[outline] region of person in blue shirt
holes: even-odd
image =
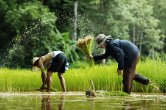
[[[47,85],[47,91],[49,92],[51,88],[52,80],[52,75],[54,72],[58,72],[58,76],[60,80],[62,88],[63,88],[63,92],[66,92],[65,80],[63,76],[63,72],[64,74],[67,69],[68,71],[68,67],[69,63],[67,62],[67,58],[65,54],[63,52],[59,51],[55,51],[51,52],[41,57],[37,57],[33,58],[33,63],[31,69],[31,71],[36,71],[40,69],[41,69],[41,73],[42,79],[43,84],[40,89],[41,89],[42,92],[45,88],[46,83]],[[47,68],[47,73],[45,74],[44,68],[44,64]],[[47,79],[46,77],[47,74]]]
[[[136,68],[136,66],[140,58],[140,52],[136,45],[128,41],[124,40],[114,40],[111,36],[107,36],[103,34],[99,34],[96,39],[97,44],[98,42],[98,46],[97,48],[101,47],[102,48],[106,50],[104,54],[100,55],[96,55],[92,56],[92,55],[86,57],[93,59],[94,59],[94,61],[105,59],[110,56],[111,56],[118,62],[118,66],[117,70],[118,76],[121,75],[122,75],[122,69],[123,71],[123,80],[124,92],[128,93],[130,94],[132,86],[133,80],[133,79],[138,82],[142,83],[143,85],[147,85],[151,82],[148,78],[144,77],[141,75],[135,72]]]

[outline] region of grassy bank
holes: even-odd
[[[112,65],[102,66],[98,65],[96,66],[83,68],[75,69],[69,69],[64,75],[64,76],[66,83],[66,87],[67,91],[81,91],[92,90],[90,79],[92,79],[96,90],[118,91],[123,91],[122,76],[118,76],[116,72],[117,67],[117,63]],[[40,70],[36,72],[31,72],[30,70],[16,69],[1,68],[0,77],[0,90],[1,92],[24,91],[33,91],[40,88],[42,84],[41,75],[41,74]],[[142,75],[148,78],[155,83],[156,86],[160,87],[160,90],[164,92],[165,91],[166,67],[165,63],[160,61],[159,59],[158,61],[152,60],[148,60],[145,62],[139,62],[136,71]],[[157,92],[157,90],[152,86],[151,85],[147,86],[143,86],[139,83],[134,81],[133,83],[132,90],[134,92]],[[52,87],[57,89],[62,90],[61,87],[60,82],[57,76],[57,73],[54,73],[52,77],[53,77]]]

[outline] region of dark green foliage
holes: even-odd
[[[6,66],[14,67],[19,66],[29,68],[31,64],[31,59],[36,56],[41,56],[51,51],[62,50],[67,56],[69,61],[73,62],[79,58],[79,56],[81,60],[85,59],[81,51],[75,47],[75,42],[73,42],[74,14],[74,0],[32,0],[0,0],[0,52],[5,52],[2,54],[0,54],[0,61]],[[138,46],[140,50],[142,55],[154,58],[160,57],[162,56],[162,52],[166,51],[165,46],[165,35],[166,25],[165,4],[166,4],[164,0],[99,0],[77,0],[78,15],[77,18],[77,39],[84,37],[88,35],[94,35],[94,37],[101,33],[108,35],[112,35],[116,39],[123,39],[128,40],[134,43]],[[97,54],[101,54],[103,50],[95,50],[96,42],[94,42],[92,46],[92,55]]]
[[[47,47],[47,45],[52,45],[50,44],[50,40],[52,40],[56,39],[54,42],[54,43],[60,39],[56,34],[54,31],[55,27],[54,24],[56,20],[55,14],[48,11],[50,10],[46,7],[42,6],[40,2],[28,2],[21,5],[17,8],[19,9],[14,9],[7,12],[6,18],[6,22],[9,23],[11,23],[11,27],[14,29],[17,34],[17,35],[13,41],[11,42],[13,45],[11,49],[9,50],[9,54],[7,60],[9,61],[5,61],[5,63],[9,63],[9,66],[14,67],[18,64],[21,67],[27,67],[31,64],[31,60],[34,56],[38,55],[45,54],[48,52]]]
[[[13,27],[18,34],[12,42],[13,46],[10,48],[8,57],[5,60],[5,65],[12,67],[20,66],[21,67],[30,67],[32,62],[31,63],[32,58],[37,56],[39,57],[48,53],[49,52],[59,50],[63,51],[67,56],[69,61],[73,61],[78,59],[79,58],[77,54],[72,48],[76,45],[73,41],[69,39],[69,33],[61,33],[56,29],[55,25],[56,17],[53,13],[49,12],[48,8],[44,6],[42,6],[40,2],[27,2],[29,3],[25,3],[16,10],[17,9],[9,11],[8,12],[6,17],[6,21],[8,22],[12,22],[11,26]]]

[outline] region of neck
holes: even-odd
[[[103,49],[106,49],[107,44],[106,41],[103,45]]]

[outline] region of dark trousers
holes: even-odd
[[[138,54],[134,60],[131,65],[131,68],[129,69],[125,67],[124,66],[123,75],[123,80],[124,92],[129,93],[130,94],[132,86],[133,80],[134,80],[143,84],[147,85],[149,83],[149,79],[145,77],[144,77],[141,75],[135,72],[136,66],[140,58],[140,54]]]

